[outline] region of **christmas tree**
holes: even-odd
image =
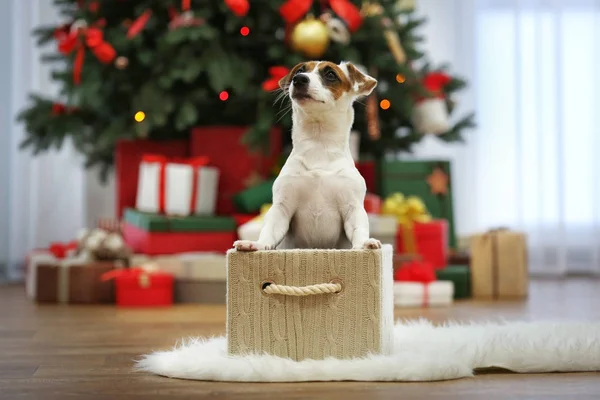
[[[465,128],[473,127],[473,114],[448,121],[454,107],[452,95],[466,85],[464,81],[451,75],[444,66],[437,68],[430,66],[419,46],[423,41],[417,30],[426,20],[415,15],[413,2],[405,0],[258,0],[53,0],[65,21],[65,25],[41,27],[34,32],[40,46],[55,40],[57,50],[43,56],[43,62],[53,63],[52,78],[61,84],[57,99],[31,94],[31,104],[17,117],[25,123],[27,136],[22,145],[37,154],[62,145],[66,138],[70,138],[77,150],[86,156],[86,166],[99,165],[105,176],[113,162],[113,150],[117,140],[140,137],[155,140],[187,138],[192,127],[210,125],[236,125],[249,127],[244,141],[253,151],[264,148],[271,127],[279,123],[287,133],[292,122],[285,105],[274,104],[278,80],[297,63],[307,60],[351,61],[379,80],[376,91],[357,107],[354,129],[361,133],[361,153],[379,158],[389,152],[408,151],[427,134],[436,134],[443,141],[460,141]]]

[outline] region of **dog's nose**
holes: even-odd
[[[298,74],[293,77],[292,81],[294,85],[294,86],[298,87],[307,86],[309,83],[309,77],[304,74]]]

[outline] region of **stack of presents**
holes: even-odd
[[[51,243],[48,248],[32,250],[26,260],[26,289],[28,297],[37,302],[86,304],[113,303],[125,307],[169,306],[175,303],[226,303],[226,252],[237,239],[256,240],[262,226],[262,217],[272,201],[272,185],[281,161],[281,138],[279,130],[273,129],[268,153],[251,153],[241,141],[245,127],[207,127],[193,130],[189,140],[146,141],[142,140],[121,141],[115,151],[117,192],[116,197],[117,220],[101,221],[97,227],[83,231],[70,243]],[[458,246],[455,231],[450,163],[442,161],[408,161],[386,160],[381,162],[362,161],[356,163],[367,184],[365,207],[369,215],[371,236],[395,247],[395,304],[400,307],[428,307],[450,305],[455,299],[480,298],[517,298],[527,296],[528,278],[525,236],[504,228],[472,236],[468,246]]]

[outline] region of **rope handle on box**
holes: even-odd
[[[328,283],[324,283],[299,287],[295,286],[279,285],[271,281],[266,281],[261,284],[261,289],[264,294],[276,294],[294,296],[303,296],[325,294],[333,294],[342,293],[343,287],[341,280],[333,280]]]

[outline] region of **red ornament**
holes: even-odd
[[[442,72],[433,72],[425,75],[422,80],[422,83],[425,88],[437,97],[444,98],[443,89],[451,80],[451,77],[446,74]]]
[[[226,101],[229,97],[229,95],[227,91],[222,91],[221,93],[220,91],[219,97],[221,101]]]
[[[323,3],[328,3],[330,7],[336,15],[346,23],[350,32],[354,32],[358,30],[362,24],[362,16],[358,7],[353,4],[348,0],[324,0]],[[282,17],[288,24],[293,24],[297,22],[308,13],[313,3],[313,0],[287,0],[280,8],[279,10]]]
[[[262,86],[263,90],[267,91],[271,91],[279,89],[279,81],[286,76],[289,72],[289,68],[282,66],[275,66],[269,68],[270,78],[263,82]]]
[[[250,7],[249,0],[224,0],[224,1],[227,6],[233,13],[239,17],[243,17],[243,16],[247,15],[248,12]]]
[[[152,15],[152,11],[149,9],[147,9],[130,25],[127,34],[127,38],[131,39],[136,36],[142,31]]]
[[[250,29],[246,26],[245,26],[240,29],[240,34],[243,36],[248,36],[250,32]]]

